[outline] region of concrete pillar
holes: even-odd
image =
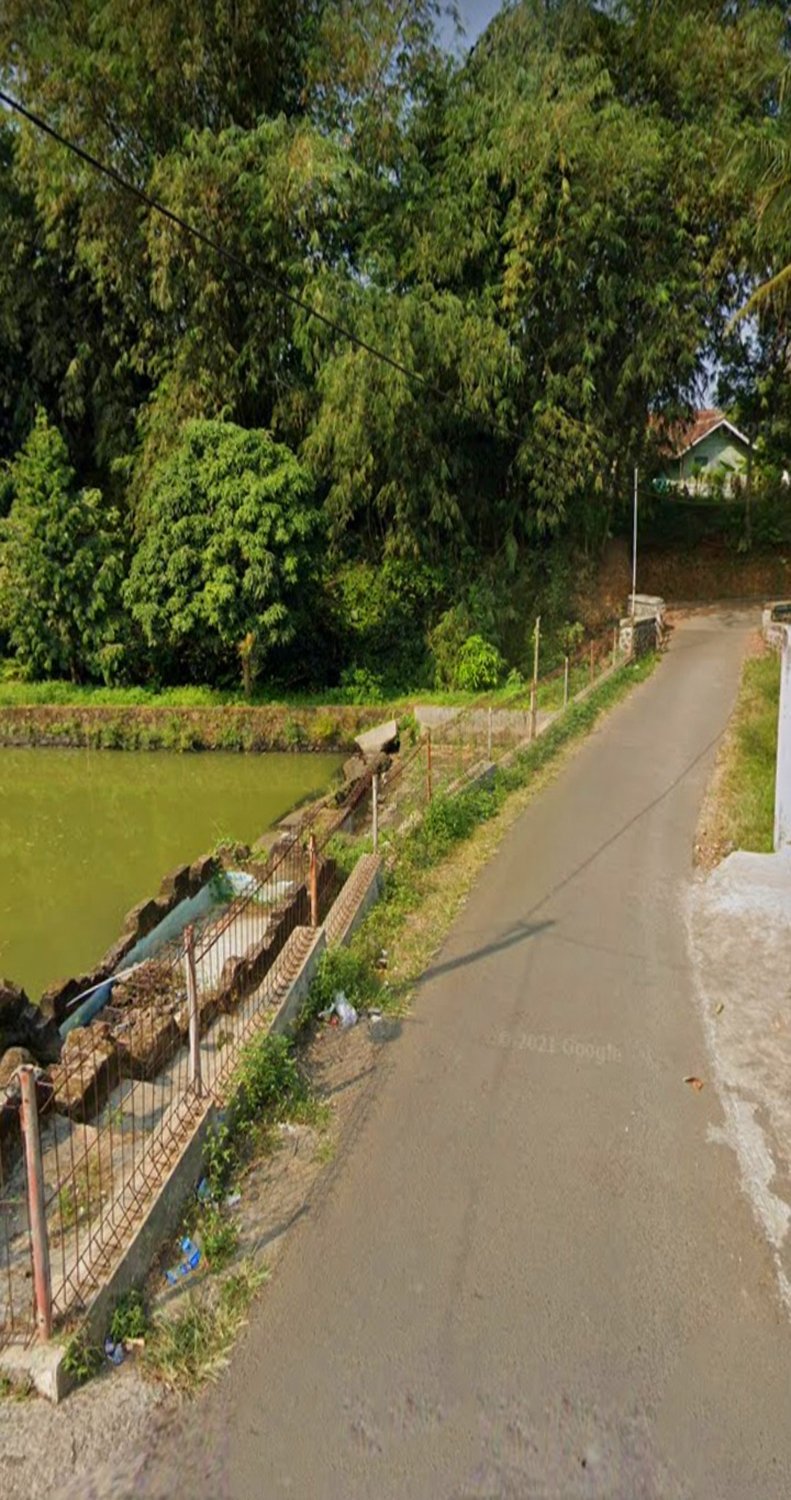
[[[787,850],[791,852],[791,626],[783,626],[784,639],[781,654],[781,671],[775,799],[774,847],[776,851]]]

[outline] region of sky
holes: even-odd
[[[503,0],[458,0],[458,5],[465,31],[463,42],[465,48],[472,46],[478,36],[501,6]],[[445,38],[448,43],[453,44],[453,28],[447,22],[443,29]]]

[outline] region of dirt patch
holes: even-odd
[[[641,549],[638,560],[638,588],[643,592],[659,595],[669,602],[676,601],[762,600],[788,597],[791,592],[791,559],[775,553],[736,554],[716,541],[703,541],[690,548],[664,548],[648,546]]]

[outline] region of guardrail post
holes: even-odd
[[[21,1123],[25,1153],[28,1211],[32,1250],[36,1322],[39,1339],[48,1341],[52,1333],[52,1299],[49,1242],[45,1208],[43,1167],[35,1070],[32,1065],[24,1065],[18,1071],[21,1089]]]
[[[200,1041],[200,1026],[193,926],[189,924],[184,930],[184,956],[188,1009],[189,1041],[189,1084],[200,1098],[202,1091]]]
[[[318,872],[316,841],[315,834],[311,833],[309,839],[309,890],[311,926],[316,929],[319,925]]]
[[[564,689],[563,704],[564,708],[568,705],[569,697],[569,658],[567,654],[564,658]]]
[[[374,854],[378,851],[378,804],[379,782],[379,775],[375,772],[372,778],[372,841]]]
[[[427,801],[430,803],[432,799],[432,752],[431,729],[428,727],[426,738],[426,771]]]

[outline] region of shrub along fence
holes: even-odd
[[[484,705],[451,712],[437,723],[414,727],[416,742],[396,757],[376,755],[338,807],[320,806],[280,839],[264,863],[248,863],[235,879],[236,892],[219,918],[212,913],[152,957],[114,976],[109,1001],[91,1023],[67,1029],[60,1061],[44,1073],[31,1067],[21,1069],[5,1098],[4,1152],[0,1158],[0,1343],[45,1338],[88,1305],[108,1277],[210,1107],[224,1102],[244,1045],[255,1033],[272,1025],[332,906],[330,941],[341,939],[345,929],[342,890],[337,834],[368,829],[374,853],[384,832],[415,822],[439,792],[449,796],[486,776],[549,726],[561,712],[625,662],[609,636],[585,652],[585,684],[571,696],[572,662],[566,663],[559,707],[539,710],[539,684],[534,684],[528,709],[502,715]],[[72,1020],[87,997],[79,994],[69,1003]],[[356,889],[354,872],[349,881],[349,901]]]

